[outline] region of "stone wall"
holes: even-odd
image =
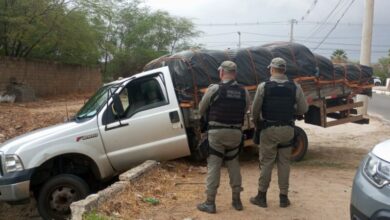
[[[17,83],[21,83],[30,87],[34,90],[37,97],[44,97],[61,95],[79,93],[88,93],[96,91],[102,84],[100,69],[95,67],[90,67],[78,65],[64,64],[54,62],[42,61],[32,61],[23,59],[19,59],[7,57],[0,57],[0,91],[5,89],[9,82],[11,77],[15,78]]]

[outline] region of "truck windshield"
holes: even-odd
[[[113,92],[117,89],[117,85],[109,85],[100,88],[87,102],[80,110],[76,115],[76,120],[80,120],[93,117],[98,113],[101,108],[106,102],[108,100],[108,96],[113,94]]]

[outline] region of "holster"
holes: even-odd
[[[265,124],[263,120],[262,120],[258,122],[255,128],[253,136],[253,140],[254,144],[259,144],[260,142],[260,134],[262,129],[265,129]]]
[[[230,149],[225,150],[225,152],[224,153],[218,152],[220,151],[215,150],[210,146],[207,138],[204,140],[202,142],[199,148],[202,155],[207,155],[207,157],[211,154],[212,154],[221,158],[225,161],[233,160],[234,159],[239,156],[242,151],[244,144],[244,135],[242,135],[241,141],[239,145],[237,147]],[[237,150],[238,149],[237,153],[231,156],[226,156],[226,152],[227,153],[231,151]]]
[[[258,145],[260,142],[260,135],[261,129],[257,128],[255,128],[253,136],[253,143]]]
[[[260,144],[260,136],[261,130],[266,129],[268,127],[264,121],[260,121],[254,131],[253,140],[254,144]],[[297,135],[295,128],[294,131],[294,136],[292,140],[287,144],[280,144],[279,143],[278,148],[284,148],[294,146],[295,143],[297,138],[298,133]],[[294,126],[294,124],[291,124],[291,126]]]
[[[202,116],[200,119],[200,129],[201,133],[203,133],[207,132],[208,128],[208,121],[207,116]]]
[[[209,155],[209,144],[207,136],[204,137],[206,138],[201,139],[200,144],[198,148],[199,150],[199,154],[200,158],[207,158]]]

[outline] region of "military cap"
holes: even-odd
[[[237,68],[237,66],[234,62],[230,61],[224,61],[224,63],[223,61],[218,69],[219,70],[223,69],[228,72],[235,72]]]
[[[280,69],[286,69],[286,62],[283,58],[277,57],[275,58],[273,58],[269,66],[268,67],[268,68],[272,67]]]

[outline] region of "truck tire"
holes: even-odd
[[[89,187],[84,180],[77,176],[69,174],[62,174],[53,177],[46,182],[41,189],[38,196],[38,210],[43,219],[68,219],[70,214],[71,214],[70,205],[72,202],[77,201],[86,197],[89,193]]]
[[[301,161],[304,157],[307,151],[308,147],[308,140],[307,136],[305,132],[302,128],[295,126],[295,134],[294,143],[292,151],[291,160],[296,162]]]

